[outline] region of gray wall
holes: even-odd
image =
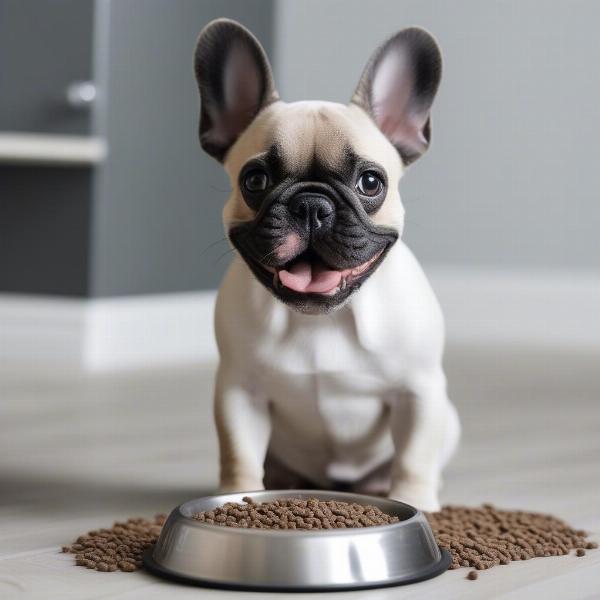
[[[431,31],[439,41],[445,57],[445,71],[441,89],[434,111],[433,145],[429,153],[408,171],[400,187],[407,210],[406,238],[420,258],[428,262],[460,266],[600,268],[598,230],[600,223],[600,94],[598,24],[600,17],[600,3],[594,0],[506,0],[502,1],[458,0],[450,2],[442,0],[279,0],[276,44],[278,85],[285,100],[318,98],[346,102],[370,53],[385,37],[406,26],[419,25]]]
[[[0,0],[0,130],[54,133],[69,133],[84,134],[89,132],[89,116],[87,112],[70,109],[66,101],[66,87],[74,81],[88,80],[91,76],[92,58],[93,0],[53,0],[47,3],[36,0]]]
[[[213,17],[229,16],[247,24],[263,42],[273,60],[283,99],[319,98],[346,102],[370,53],[387,36],[406,25],[421,25],[436,34],[445,54],[445,75],[434,112],[434,137],[432,150],[408,172],[400,188],[407,208],[406,239],[424,262],[464,267],[553,268],[600,268],[597,232],[600,221],[600,170],[597,166],[600,134],[600,48],[596,33],[600,4],[592,0],[492,0],[452,0],[173,0],[0,0],[0,130],[98,134],[108,139],[109,157],[102,169],[11,166],[0,167],[0,291],[95,296],[174,292],[217,287],[230,256],[221,226],[221,211],[229,188],[220,166],[201,152],[197,139],[198,98],[192,71],[192,53],[199,29]],[[66,110],[63,98],[66,83],[94,75],[101,98],[92,117]]]
[[[52,0],[0,0],[0,131],[96,135],[107,139],[109,157],[101,167],[68,167],[0,164],[0,292],[86,296],[92,297],[175,292],[217,287],[231,255],[221,225],[221,211],[228,193],[228,183],[220,166],[201,152],[197,136],[199,101],[192,68],[194,47],[200,29],[213,18],[226,16],[239,20],[255,32],[270,52],[274,23],[273,0]],[[69,109],[65,97],[66,86],[74,80],[94,79],[98,88],[98,98],[91,113]]]
[[[237,19],[253,30],[270,51],[273,13],[271,0],[108,0],[100,0],[98,19],[108,18],[108,28],[99,23],[99,48],[109,53],[98,61],[100,84],[108,101],[98,119],[100,132],[106,134],[109,146],[109,159],[97,176],[93,228],[91,295],[108,296],[204,289],[217,287],[230,255],[224,237],[221,216],[229,185],[220,166],[201,151],[197,136],[199,101],[192,66],[193,51],[199,31],[209,21],[222,15]]]
[[[77,169],[0,165],[0,292],[10,292],[72,296],[86,296],[89,291],[89,230],[91,205],[91,171],[85,168]]]
[[[89,228],[91,205],[91,170],[85,167],[65,167],[0,164],[0,292],[86,296],[89,291]],[[89,112],[70,109],[66,101],[66,87],[73,81],[90,79],[92,71],[93,0],[54,0],[50,2],[35,0],[0,0],[0,131],[87,135],[90,129]]]

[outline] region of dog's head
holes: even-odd
[[[225,226],[230,240],[258,280],[279,299],[301,312],[320,313],[340,307],[375,270],[402,232],[404,219],[397,186],[404,169],[427,149],[431,136],[430,111],[441,77],[441,56],[433,37],[418,28],[405,29],[384,43],[369,60],[349,105],[321,102],[284,103],[278,98],[267,57],[258,41],[242,26],[226,19],[211,22],[200,34],[195,56],[195,70],[201,98],[200,141],[205,151],[223,163],[231,179],[232,193],[224,209]]]

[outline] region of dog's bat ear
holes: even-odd
[[[352,99],[353,103],[358,105],[370,115],[378,127],[397,149],[403,161],[407,165],[417,159],[428,147],[431,135],[430,110],[441,80],[442,62],[440,50],[434,38],[424,30],[417,28],[407,28],[396,34],[375,51],[365,68]]]
[[[245,28],[237,22],[227,19],[218,19],[208,24],[200,33],[195,52],[194,67],[200,94],[201,104],[199,129],[200,143],[204,150],[218,160],[223,161],[227,152],[264,106],[278,99],[274,86],[271,68],[263,48],[254,36]]]

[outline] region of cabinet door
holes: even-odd
[[[0,0],[0,131],[32,132],[88,135],[90,128],[90,110],[84,105],[77,108],[70,106],[67,100],[67,89],[73,82],[88,81],[92,78],[92,57],[94,0]]]

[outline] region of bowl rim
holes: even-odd
[[[226,493],[204,496],[186,501],[175,508],[172,514],[176,512],[179,517],[185,519],[186,524],[211,532],[229,535],[277,536],[281,537],[285,536],[317,538],[323,536],[339,536],[358,535],[362,536],[379,533],[383,531],[392,532],[420,519],[423,515],[422,511],[411,505],[394,499],[363,494],[357,494],[349,492],[309,489],[285,489],[283,490],[260,490]],[[411,516],[396,523],[378,525],[359,528],[346,528],[307,530],[264,529],[254,528],[236,528],[210,524],[199,521],[185,514],[184,510],[187,505],[207,499],[215,499],[231,497],[233,495],[248,496],[265,493],[279,493],[283,496],[287,494],[301,494],[306,496],[327,495],[334,499],[355,498],[358,504],[361,498],[365,503],[382,502],[394,505],[400,505],[411,512]]]

